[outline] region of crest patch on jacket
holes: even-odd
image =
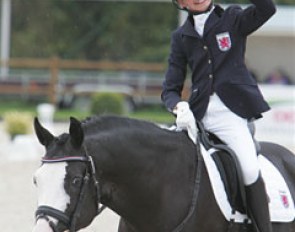
[[[231,40],[229,32],[225,32],[223,33],[217,34],[216,37],[217,43],[220,50],[225,52],[226,51],[230,50],[231,46]]]

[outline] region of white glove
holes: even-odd
[[[183,130],[187,130],[189,138],[196,144],[197,131],[196,122],[193,114],[191,110],[190,109],[188,102],[182,101],[178,103],[177,103],[176,107],[173,110],[173,112],[177,115],[176,122],[177,128]]]

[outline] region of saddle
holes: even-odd
[[[198,137],[203,158],[205,162],[217,204],[218,204],[226,219],[232,223],[244,223],[245,226],[250,222],[250,218],[248,217],[246,197],[242,176],[241,168],[234,152],[219,139],[214,135],[206,132],[202,124],[201,123],[197,123],[199,131]],[[273,222],[293,222],[295,218],[295,207],[293,199],[287,184],[279,170],[264,156],[260,155],[261,151],[260,146],[257,146],[257,153],[262,175],[265,181],[266,189],[269,199],[269,205],[271,220]],[[251,125],[252,134],[254,135],[253,125]]]
[[[247,214],[247,204],[246,199],[245,188],[243,183],[242,174],[241,168],[236,156],[235,152],[222,142],[218,137],[213,134],[209,132],[205,131],[203,124],[200,122],[197,123],[198,129],[198,134],[200,141],[204,147],[207,151],[211,150],[212,154],[211,155],[219,172],[230,204],[233,212],[238,211],[242,213]]]

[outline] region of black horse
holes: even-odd
[[[110,116],[88,118],[81,122],[71,117],[69,132],[55,137],[35,119],[35,130],[40,143],[46,147],[46,153],[42,160],[42,164],[34,176],[34,180],[38,189],[38,208],[36,212],[37,221],[34,231],[38,232],[43,223],[53,231],[58,232],[68,230],[72,232],[88,226],[101,210],[100,203],[108,207],[121,216],[118,232],[199,232],[253,231],[251,226],[246,226],[242,224],[231,224],[225,219],[216,203],[207,172],[197,146],[190,141],[185,133],[166,130],[148,122],[125,118]],[[261,143],[262,151],[272,163],[276,165],[286,180],[294,200],[295,192],[295,157],[291,152],[281,146],[269,143]],[[274,232],[295,232],[295,223],[273,223]]]

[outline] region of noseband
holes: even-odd
[[[105,206],[101,206],[100,203],[101,198],[100,191],[100,187],[99,182],[96,177],[96,171],[94,163],[92,157],[86,153],[86,156],[69,156],[57,158],[42,158],[42,163],[48,163],[71,162],[83,162],[87,163],[90,168],[91,173],[87,170],[83,178],[83,182],[81,187],[78,201],[76,204],[74,212],[71,218],[60,210],[44,205],[39,206],[35,213],[36,217],[36,220],[41,219],[45,219],[54,232],[59,232],[56,225],[51,221],[49,217],[51,217],[57,220],[66,226],[67,229],[71,232],[76,232],[75,228],[77,219],[80,215],[80,213],[86,190],[87,184],[91,178],[95,188],[96,192],[97,212],[98,216],[105,208]]]

